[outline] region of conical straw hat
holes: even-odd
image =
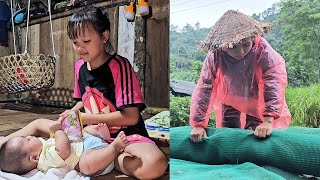
[[[206,51],[212,51],[218,48],[232,48],[235,44],[239,43],[243,39],[249,37],[253,37],[267,32],[271,30],[272,24],[258,21],[238,11],[233,10],[229,10],[216,22],[212,29],[209,33],[206,39],[202,43],[201,41],[200,47]]]

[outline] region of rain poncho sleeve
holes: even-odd
[[[285,93],[285,88],[287,85],[287,78],[285,64],[283,59],[266,41],[261,43],[260,49],[258,49],[258,54],[261,50],[258,60],[259,65],[261,68],[261,76],[259,71],[257,76],[262,85],[264,101],[264,107],[263,116],[267,115],[272,116],[276,119],[279,118],[283,104],[283,100]]]
[[[210,115],[212,111],[213,105],[213,98],[214,82],[216,74],[216,72],[215,74],[216,69],[214,65],[214,54],[212,53],[208,53],[203,65],[200,75],[200,77],[197,84],[193,94],[192,95],[190,110],[190,125],[194,127],[207,127]]]

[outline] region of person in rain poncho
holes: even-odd
[[[285,101],[285,89],[287,85],[287,76],[284,59],[278,54],[261,35],[271,29],[271,24],[257,21],[250,17],[237,11],[229,10],[218,20],[209,33],[206,39],[201,43],[201,48],[208,52],[204,61],[199,80],[192,96],[190,111],[190,124],[193,128],[189,136],[193,142],[200,142],[202,137],[206,137],[205,129],[207,126],[212,109],[214,109],[216,120],[216,127],[242,128],[252,130],[257,137],[264,138],[271,134],[272,128],[287,127],[291,121],[291,115]]]

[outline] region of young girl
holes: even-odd
[[[202,48],[209,52],[205,59],[198,83],[192,97],[190,112],[190,123],[193,128],[191,132],[190,137],[193,142],[199,142],[206,133],[204,128],[207,127],[209,118],[213,107],[214,107],[217,127],[241,128],[255,130],[254,135],[263,139],[270,134],[273,128],[282,127],[286,127],[290,124],[291,116],[285,101],[285,88],[287,85],[287,77],[284,60],[269,44],[261,35],[265,31],[272,26],[270,24],[259,22],[237,11],[229,10],[221,17],[213,27],[207,38],[202,44]]]
[[[84,107],[85,111],[82,115],[84,124],[95,124],[104,123],[108,126],[112,138],[115,138],[120,131],[124,131],[127,136],[134,134],[139,134],[136,139],[132,140],[115,162],[115,168],[120,171],[128,175],[134,176],[140,179],[153,179],[161,176],[166,170],[168,163],[165,156],[152,140],[149,139],[144,123],[140,113],[145,107],[140,87],[135,74],[128,60],[116,54],[110,54],[105,51],[109,43],[110,31],[110,23],[108,17],[98,8],[91,6],[87,6],[72,15],[68,23],[68,36],[72,40],[74,49],[80,56],[75,65],[75,77],[74,98],[79,101],[72,109],[61,114],[60,120],[66,117],[71,113]]]

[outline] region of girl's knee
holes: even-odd
[[[144,144],[144,148],[142,144],[133,144],[128,146],[127,152],[129,155],[121,159],[123,160],[119,162],[120,169],[122,167],[120,170],[129,175],[134,176],[139,179],[155,179],[160,177],[164,174],[167,169],[168,165],[168,160],[166,156],[157,148],[159,147],[152,146],[148,144]]]
[[[144,177],[139,178],[142,179],[154,179],[158,178],[164,174],[168,166],[168,160],[164,154],[160,154],[156,155],[152,154],[149,154],[144,157],[143,162],[144,171],[146,172],[148,172],[143,174]]]
[[[158,155],[153,154],[149,154],[145,156],[144,160],[146,161],[146,164],[150,165],[150,167],[158,166],[160,165],[167,164],[168,162],[168,161],[165,155],[161,153],[162,154],[156,154]]]
[[[164,173],[166,170],[168,166],[168,160],[167,158],[164,154],[162,155],[157,158],[156,157],[156,162],[154,162],[154,168],[155,166],[157,170],[158,169],[161,173],[161,175],[164,174]]]

